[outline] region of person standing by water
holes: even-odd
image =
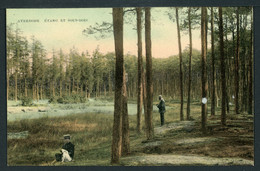
[[[161,122],[161,126],[165,125],[164,124],[164,114],[166,111],[165,106],[165,102],[161,95],[159,95],[159,97],[160,103],[156,105],[159,109],[160,116]]]

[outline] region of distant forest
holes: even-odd
[[[43,45],[36,37],[32,37],[30,42],[23,36],[22,31],[13,24],[7,26],[6,32],[7,36],[7,99],[16,101],[26,97],[36,100],[67,96],[76,95],[86,98],[94,97],[113,96],[115,89],[115,53],[102,54],[97,46],[95,52],[88,52],[86,47],[86,52],[78,52],[73,46],[68,54],[63,53],[62,48],[53,50],[52,58],[47,58],[47,53]],[[223,34],[225,71],[226,81],[226,102],[227,110],[229,110],[229,105],[232,105],[237,92],[242,111],[248,111],[250,101],[252,101],[252,94],[249,93],[249,88],[252,83],[252,62],[253,58],[252,7],[240,7],[239,9],[232,7],[227,7],[223,9]],[[201,78],[202,72],[201,51],[194,49],[191,50],[192,46],[180,51],[182,55],[181,71],[180,68],[180,59],[179,55],[172,56],[164,58],[152,58],[153,95],[162,94],[165,98],[177,100],[181,98],[180,92],[183,91],[184,99],[188,98],[188,90],[190,84],[190,96],[191,100],[201,100],[201,89],[202,85]],[[219,106],[221,99],[221,63],[219,16],[217,8],[208,8],[206,18],[207,19],[206,26],[206,70],[208,86],[208,94],[209,100],[212,95],[212,88],[214,87],[217,106]],[[125,71],[127,75],[127,92],[128,98],[136,99],[138,92],[138,57],[127,53],[124,57]],[[191,29],[200,28],[201,22],[201,16],[199,8],[179,8],[180,16],[179,31],[183,34],[189,34],[189,20],[191,24]],[[182,72],[183,90],[180,86],[180,72]],[[174,15],[164,16],[174,21],[175,14]],[[143,68],[146,69],[145,57],[144,56]],[[214,64],[214,77],[212,77],[212,67]],[[156,95],[152,98],[157,99]],[[189,84],[189,78],[192,80]]]

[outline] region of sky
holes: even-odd
[[[90,26],[94,26],[97,23],[108,22],[112,23],[112,8],[89,8],[45,9],[37,8],[39,9],[7,9],[7,25],[14,22],[18,28],[22,31],[22,36],[24,36],[30,41],[33,35],[37,40],[41,41],[49,56],[51,56],[53,49],[58,52],[60,48],[67,54],[74,46],[80,53],[88,51],[91,54],[98,46],[101,53],[105,54],[108,52],[114,52],[114,43],[113,34],[103,39],[97,39],[92,35],[85,36],[82,31]],[[172,22],[166,13],[170,9],[165,7],[163,8],[152,8],[151,13],[152,20],[151,23],[152,56],[156,58],[166,58],[170,56],[178,54],[178,43],[176,22]],[[137,35],[135,27],[136,16],[133,16],[133,24],[124,24],[124,53],[127,54],[137,55]],[[200,31],[199,29],[192,31],[193,35],[193,49],[201,49]],[[187,32],[182,32],[181,36],[182,46],[182,50],[189,46],[189,38]],[[143,43],[143,55],[145,55],[144,34],[144,28],[142,35]],[[171,12],[176,13],[173,9]]]

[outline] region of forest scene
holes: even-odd
[[[253,7],[137,7],[135,8],[29,9],[7,9],[6,38],[7,143],[7,166],[178,166],[254,166],[254,56]],[[69,135],[74,147],[72,161],[66,162],[57,161],[56,155],[64,145],[64,135]]]

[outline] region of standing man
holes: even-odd
[[[160,116],[161,122],[161,126],[165,125],[164,124],[164,114],[166,110],[165,109],[165,102],[161,95],[159,95],[159,97],[160,103],[156,105],[159,109]]]

